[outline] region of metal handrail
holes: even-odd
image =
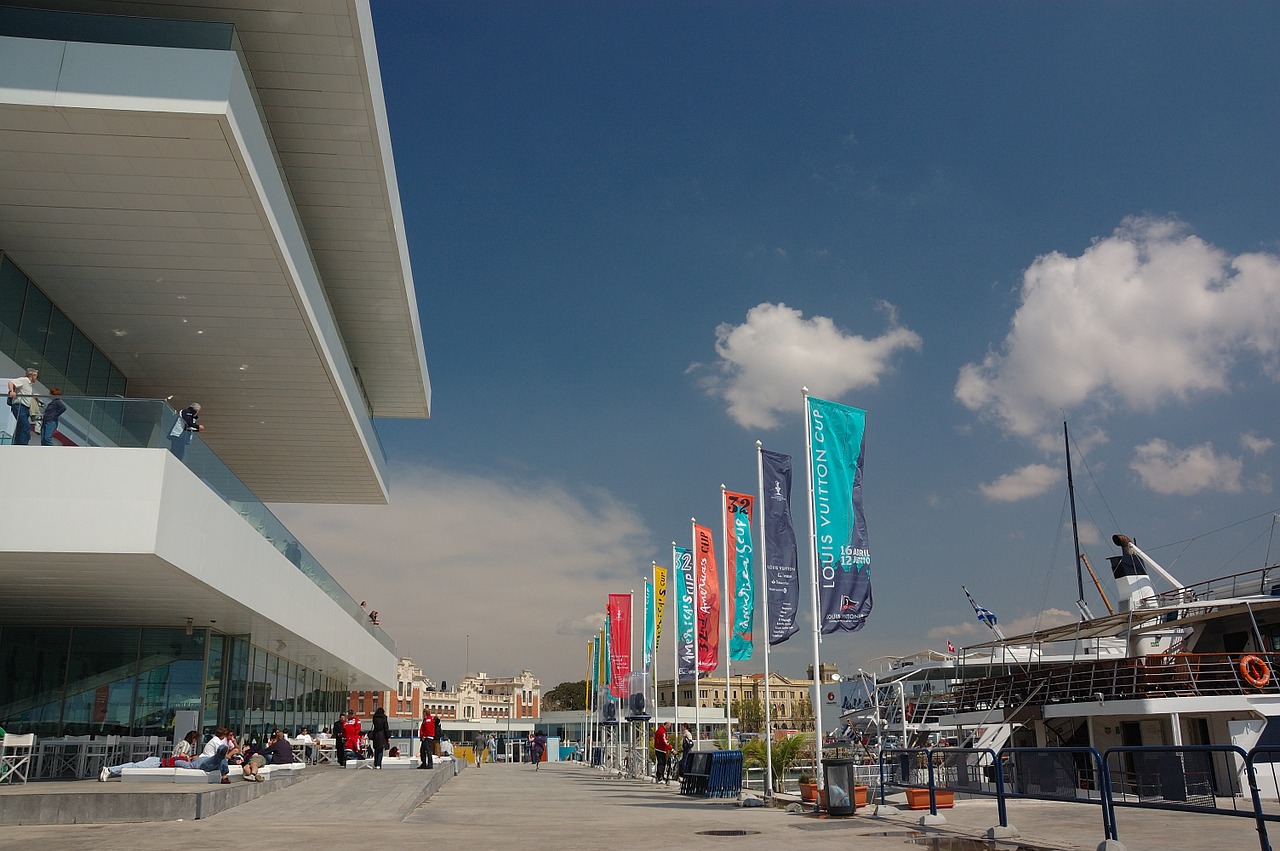
[[[977,711],[1001,707],[1008,708],[1022,702],[1038,688],[1044,688],[1043,703],[1048,704],[1184,696],[1221,696],[1280,693],[1276,673],[1280,671],[1280,653],[1173,653],[1121,659],[1106,659],[1057,665],[961,683],[956,686],[957,712]],[[1249,656],[1258,659],[1266,666],[1267,674],[1260,685],[1246,679],[1243,663]]]

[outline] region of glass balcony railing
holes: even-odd
[[[316,585],[323,590],[383,646],[394,654],[396,645],[379,626],[370,621],[368,614],[324,568],[296,537],[274,515],[198,435],[193,435],[180,460],[230,507]],[[73,435],[79,445],[130,448],[170,448],[169,434],[179,414],[164,400],[61,396],[69,411],[63,417],[61,430]]]

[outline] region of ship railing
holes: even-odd
[[[1164,606],[1180,605],[1185,603],[1209,601],[1261,595],[1265,596],[1280,597],[1280,564],[1211,579],[1159,594],[1149,599],[1153,605]]]
[[[980,711],[1017,706],[1039,687],[1043,692],[1039,702],[1049,704],[1188,696],[1223,696],[1279,693],[1280,653],[1220,653],[1206,654],[1170,653],[1134,658],[1097,660],[1052,666],[960,683],[955,688],[956,712]]]

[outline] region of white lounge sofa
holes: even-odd
[[[221,775],[217,770],[208,771],[186,768],[125,768],[121,773],[122,782],[168,782],[178,784],[219,784]],[[260,769],[261,775],[267,779],[286,777],[301,772],[306,766],[300,763],[267,765]],[[229,767],[228,775],[233,781],[240,780],[243,775],[243,768],[237,764]]]

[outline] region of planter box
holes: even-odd
[[[930,808],[930,797],[928,788],[906,788],[907,808],[913,810],[926,810]],[[935,790],[936,807],[940,809],[954,807],[954,792],[950,790]]]
[[[812,803],[817,800],[817,783],[799,783],[799,789],[802,802]]]
[[[855,786],[855,806],[859,808],[867,807],[869,804],[869,786],[863,785]]]

